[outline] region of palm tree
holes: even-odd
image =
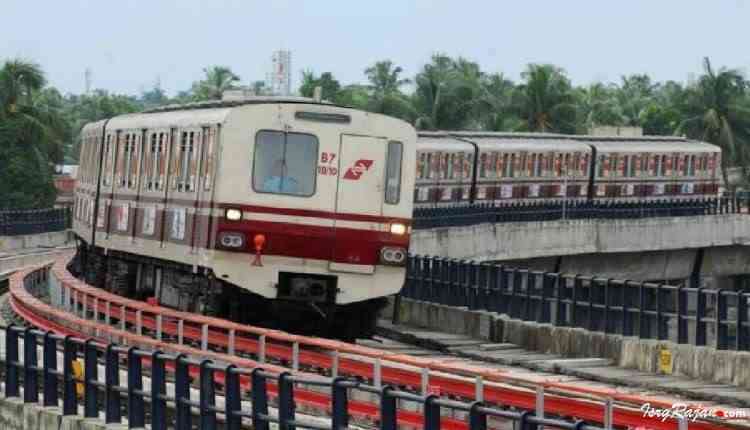
[[[399,78],[403,70],[400,66],[396,66],[389,60],[377,62],[372,66],[365,69],[365,73],[370,83],[371,96],[369,98],[368,110],[379,113],[396,116],[403,118],[412,114],[413,110],[407,98],[401,93],[400,88],[404,85],[409,84],[411,80]]]
[[[738,71],[724,68],[714,71],[708,58],[704,58],[704,73],[694,84],[689,87],[685,110],[686,117],[676,129],[675,134],[684,134],[692,138],[709,142],[722,148],[721,164],[724,183],[727,189],[731,189],[728,179],[727,168],[730,164],[742,163],[747,160],[750,137],[750,108],[745,99],[747,82]]]
[[[615,95],[617,89],[602,83],[594,83],[586,87],[577,88],[575,91],[577,110],[577,116],[579,124],[579,132],[585,134],[594,127],[598,125],[622,125],[624,121],[623,115]]]
[[[42,89],[46,82],[43,72],[37,64],[16,59],[6,62],[0,70],[0,166],[0,203],[6,207],[17,208],[50,207],[54,201],[55,193],[51,177],[50,155],[61,157],[61,147],[63,122],[55,109],[50,106],[35,104],[35,96]]]
[[[224,91],[234,88],[236,83],[240,80],[239,76],[233,73],[229,67],[221,66],[214,66],[203,69],[205,74],[205,79],[193,84],[193,92],[196,100],[220,100]]]
[[[635,74],[628,76],[622,76],[621,81],[621,85],[615,93],[626,125],[631,126],[641,126],[639,119],[643,112],[653,100],[655,91],[658,89],[658,85],[653,84],[650,77],[645,74]]]
[[[484,76],[481,86],[481,91],[477,101],[477,110],[476,114],[484,130],[495,131],[512,131],[522,127],[522,122],[513,109],[513,93],[515,87],[513,82],[500,73]]]
[[[517,107],[519,114],[526,122],[527,131],[542,132],[552,132],[575,133],[575,105],[570,83],[563,70],[552,65],[542,64],[529,64],[526,71],[522,73],[523,84],[517,87],[514,103]]]
[[[15,59],[6,62],[0,72],[0,101],[6,114],[12,114],[17,112],[19,102],[23,97],[27,105],[31,105],[33,92],[40,90],[45,85],[46,81],[44,74],[38,64],[24,61],[19,59]]]
[[[458,129],[477,126],[478,122],[474,120],[474,115],[483,77],[478,65],[462,58],[455,60],[440,53],[432,56],[432,61],[424,66],[422,70],[415,78],[416,90],[414,94],[414,105],[417,113],[416,128],[425,129]]]

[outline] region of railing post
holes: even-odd
[[[607,334],[611,332],[610,328],[611,324],[611,315],[610,304],[612,292],[612,279],[606,279],[604,286],[604,293],[603,330],[604,333]]]
[[[98,391],[96,383],[98,380],[98,372],[97,349],[92,339],[88,339],[84,345],[84,418],[98,418],[98,412],[97,399]]]
[[[262,369],[257,368],[252,371],[252,418],[254,430],[269,430],[270,426],[266,418],[268,417],[268,405],[267,386],[265,377],[262,374]]]
[[[226,430],[241,430],[242,418],[236,414],[241,411],[241,392],[239,375],[236,371],[236,366],[231,364],[225,368],[225,426]],[[251,388],[254,392],[256,388],[254,384]]]
[[[142,361],[135,347],[131,347],[128,351],[128,357],[127,361],[128,367],[128,423],[131,428],[145,428],[145,410],[144,397],[142,393],[143,388],[142,371]]]
[[[436,430],[440,429],[440,406],[434,402],[440,397],[436,395],[428,395],[425,399],[423,404],[424,424],[424,430]]]
[[[77,415],[78,403],[76,388],[76,381],[74,380],[73,367],[73,363],[76,359],[76,345],[73,341],[71,336],[66,336],[63,342],[64,349],[63,356],[63,415]]]
[[[333,430],[349,429],[348,400],[348,390],[345,384],[347,379],[340,377],[333,379],[332,388],[332,426]]]
[[[695,346],[701,346],[706,345],[706,323],[704,319],[706,315],[706,296],[705,289],[699,287],[697,290],[696,325]]]
[[[24,372],[24,403],[38,403],[38,368],[37,345],[37,339],[32,328],[28,327],[24,332],[24,358],[23,362]]]
[[[678,344],[683,344],[688,342],[688,336],[687,303],[687,297],[688,291],[686,288],[680,287],[677,291],[678,296],[677,313],[677,340]]]
[[[175,358],[175,397],[176,419],[176,430],[190,430],[192,427],[191,413],[190,398],[189,366],[186,360],[188,356],[181,354]]]
[[[215,409],[214,372],[212,368],[212,362],[209,360],[202,360],[200,368],[200,430],[216,430],[217,423]]]
[[[718,350],[725,349],[726,345],[726,340],[728,332],[726,323],[727,313],[727,306],[725,290],[719,288],[716,292],[716,314],[715,319],[716,331],[715,348]]]
[[[118,354],[114,349],[114,344],[109,344],[106,349],[105,356],[105,401],[106,405],[105,414],[105,421],[107,424],[112,423],[121,423],[120,394],[118,390],[120,380],[119,375],[119,363]]]
[[[469,414],[469,428],[472,430],[487,430],[487,416],[479,409],[484,406],[481,401],[477,401],[472,403]]]
[[[646,295],[645,297],[646,288],[643,282],[639,282],[638,289],[639,306],[638,309],[638,328],[639,326],[638,334],[639,338],[650,338],[650,333],[648,329],[648,318],[646,312]]]
[[[161,357],[162,353],[158,351],[154,351],[151,355],[151,430],[167,430],[166,415],[166,409],[167,403],[164,397],[166,394],[166,375],[164,359]]]
[[[380,418],[380,430],[397,430],[398,426],[397,421],[397,417],[396,398],[389,393],[394,389],[389,386],[384,386],[381,391]]]
[[[735,350],[744,350],[747,344],[745,333],[746,329],[744,325],[747,318],[747,305],[748,295],[740,291],[737,296],[736,327],[736,335]]]
[[[582,282],[580,274],[576,274],[574,278],[572,293],[570,314],[571,322],[571,327],[578,327],[579,323],[579,319],[577,310],[578,306],[578,299],[580,295],[580,291],[582,287]]]
[[[18,367],[19,363],[19,350],[18,333],[15,329],[16,327],[12,324],[8,326],[5,332],[6,340],[5,350],[6,370],[5,393],[5,397],[18,397],[20,392],[19,387],[19,371]]]
[[[58,407],[58,379],[55,373],[57,370],[57,343],[51,332],[46,332],[44,336],[43,357],[44,381],[44,407]]]
[[[294,430],[294,426],[289,423],[295,419],[294,388],[294,384],[291,378],[291,373],[287,372],[282,372],[278,378],[278,410],[279,430]]]

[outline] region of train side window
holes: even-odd
[[[193,173],[194,167],[195,141],[196,133],[192,131],[188,132],[186,131],[181,134],[179,166],[179,174],[177,174],[177,190],[188,192],[193,190],[191,173]]]
[[[598,157],[597,169],[598,171],[597,176],[600,177],[604,177],[605,169],[605,164],[606,156],[602,155]]]
[[[203,129],[203,140],[204,144],[202,148],[204,152],[203,162],[201,167],[203,179],[203,186],[205,191],[211,190],[214,173],[216,145],[217,129],[212,127],[207,127]]]
[[[531,169],[530,176],[533,177],[537,176],[537,170],[539,161],[538,159],[538,155],[536,154],[532,154],[531,161]]]
[[[126,153],[125,152],[129,143],[129,136],[127,133],[123,139],[122,134],[118,134],[117,145],[118,148],[115,152],[115,182],[118,187],[123,187],[124,183],[124,162]]]
[[[420,153],[419,155],[417,167],[416,174],[417,179],[423,179],[424,177],[423,170],[424,172],[424,166],[426,162],[426,154],[424,153]]]
[[[113,171],[112,164],[113,166],[112,157],[112,135],[108,134],[106,138],[105,149],[104,166],[103,185],[110,186],[112,182],[112,177]]]
[[[470,153],[466,154],[464,158],[463,165],[463,179],[467,179],[471,178],[471,170],[473,166],[474,155]]]
[[[154,190],[155,186],[156,166],[157,163],[158,133],[151,133],[148,144],[148,150],[143,152],[146,154],[144,162],[144,168],[145,188],[149,191]]]
[[[479,169],[479,177],[482,178],[486,178],[486,173],[487,154],[483,153],[480,158]]]
[[[449,175],[449,170],[450,154],[446,153],[442,153],[441,156],[441,178],[444,179],[448,179]]]
[[[516,154],[510,154],[509,161],[507,164],[506,169],[506,176],[510,177],[514,177],[514,173],[516,160]]]
[[[393,141],[388,144],[386,167],[386,180],[385,203],[390,204],[398,204],[400,199],[401,183],[401,172],[403,148],[403,144],[400,142]]]
[[[487,176],[491,178],[496,178],[497,176],[497,162],[498,154],[497,152],[493,152],[489,157],[489,163]]]
[[[298,133],[288,133],[273,131],[260,131],[256,136],[253,167],[252,186],[256,192],[281,194],[299,196],[311,196],[315,193],[316,169],[316,164],[318,156],[318,141],[316,137],[311,135]]]

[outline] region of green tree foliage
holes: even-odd
[[[323,100],[337,102],[341,86],[338,80],[336,80],[331,72],[324,72],[318,78],[313,71],[308,70],[302,73],[302,82],[299,91],[303,97],[314,97],[314,92],[316,87],[321,87],[322,95]]]
[[[484,77],[477,64],[462,58],[454,59],[442,54],[434,54],[430,63],[425,65],[415,78],[416,88],[413,98],[414,107],[417,113],[416,126],[421,129],[449,129],[476,128],[479,122],[475,115],[479,102],[479,98],[482,93],[482,84]]]
[[[578,132],[584,134],[596,126],[606,125],[613,126],[625,125],[625,119],[616,96],[618,91],[617,87],[613,85],[606,85],[602,83],[595,83],[585,87],[580,87],[575,89],[575,102],[577,109]]]
[[[193,101],[220,100],[224,91],[235,88],[240,79],[237,75],[233,73],[229,67],[223,66],[213,66],[203,69],[205,76],[203,80],[194,83],[192,87]]]
[[[704,74],[688,88],[683,120],[679,124],[676,133],[709,142],[721,147],[723,152],[722,161],[722,169],[725,185],[729,188],[726,168],[730,165],[740,165],[745,166],[750,158],[748,152],[748,144],[750,144],[750,105],[747,98],[748,81],[737,71],[724,68],[715,71],[708,58],[704,58]]]
[[[540,132],[574,133],[576,126],[576,108],[571,83],[562,69],[548,64],[529,64],[527,68],[522,74],[522,83],[517,87],[514,97],[514,103],[518,110],[519,116],[525,120],[525,127],[527,131]]]
[[[403,70],[400,66],[395,66],[392,61],[387,60],[377,62],[372,66],[364,70],[370,84],[369,88],[370,92],[366,107],[370,111],[393,116],[404,119],[411,119],[414,115],[414,111],[409,100],[401,91],[401,87],[410,83],[410,80],[401,77]]]
[[[38,94],[47,82],[40,67],[30,62],[16,59],[5,62],[0,72],[0,203],[1,207],[18,209],[50,207],[54,203],[55,191],[52,181],[52,157],[61,157],[60,144],[64,131],[63,123],[54,106],[39,103]],[[44,97],[54,97],[51,93]]]

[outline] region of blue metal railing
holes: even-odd
[[[66,208],[52,208],[48,209],[28,210],[0,210],[0,236],[5,236],[28,235],[50,232],[61,231],[70,228],[71,224],[70,210]]]
[[[97,418],[102,406],[106,423],[122,423],[124,406],[129,428],[143,428],[148,420],[152,430],[185,430],[193,428],[196,420],[190,408],[197,408],[199,428],[203,430],[217,430],[220,418],[225,429],[240,430],[243,418],[250,419],[255,430],[268,430],[270,423],[278,423],[281,429],[292,429],[296,426],[317,429],[348,429],[350,390],[372,393],[380,399],[378,421],[381,429],[397,430],[398,400],[417,403],[423,408],[425,429],[440,429],[441,411],[448,409],[467,413],[471,430],[486,428],[488,417],[497,417],[518,423],[520,429],[530,430],[542,425],[565,429],[600,429],[581,422],[539,417],[528,411],[514,411],[490,407],[480,402],[469,403],[446,399],[435,395],[417,395],[391,386],[377,387],[342,377],[330,378],[302,377],[286,372],[277,375],[261,368],[244,369],[229,365],[218,365],[209,360],[195,360],[183,355],[175,355],[110,344],[102,345],[93,341],[58,335],[34,329],[11,326],[2,328],[5,332],[5,397],[20,397],[22,387],[24,403],[39,403],[40,387],[43,406],[62,406],[62,415],[77,415],[79,405],[75,384],[83,384],[83,410],[85,418]],[[295,389],[296,385],[326,387],[331,390],[330,424],[325,425],[295,412]],[[269,380],[277,385],[276,414],[270,414]],[[223,376],[224,407],[217,407],[216,375]],[[83,357],[83,380],[77,380],[73,371],[73,363]],[[150,390],[144,390],[144,361],[150,365]],[[167,395],[167,369],[173,372],[174,395]],[[249,396],[244,396],[241,377],[252,382]],[[200,369],[195,382],[191,383],[190,367]],[[251,400],[252,410],[243,409],[241,400]],[[120,369],[127,369],[127,382],[120,381]],[[41,340],[42,365],[38,365],[37,349]],[[104,381],[98,375],[98,368],[104,361]],[[191,387],[199,390],[199,398],[191,398]],[[62,371],[58,360],[58,352],[62,349]],[[168,402],[173,405],[174,411],[168,411]],[[23,361],[20,352],[21,340],[23,344]]]
[[[750,205],[750,201],[745,199],[725,198],[709,198],[707,199],[675,200],[649,200],[622,202],[602,201],[557,201],[510,203],[492,203],[450,207],[416,208],[413,213],[413,228],[420,229],[473,225],[483,223],[494,223],[592,219],[629,219],[663,217],[698,216],[745,213]]]
[[[750,292],[698,288],[527,270],[496,264],[432,257],[410,256],[407,265],[407,282],[401,293],[403,297],[452,306],[463,306],[473,310],[485,310],[508,315],[513,318],[561,326],[578,327],[590,330],[649,339],[670,340],[683,344],[710,345],[717,349],[750,350]]]

